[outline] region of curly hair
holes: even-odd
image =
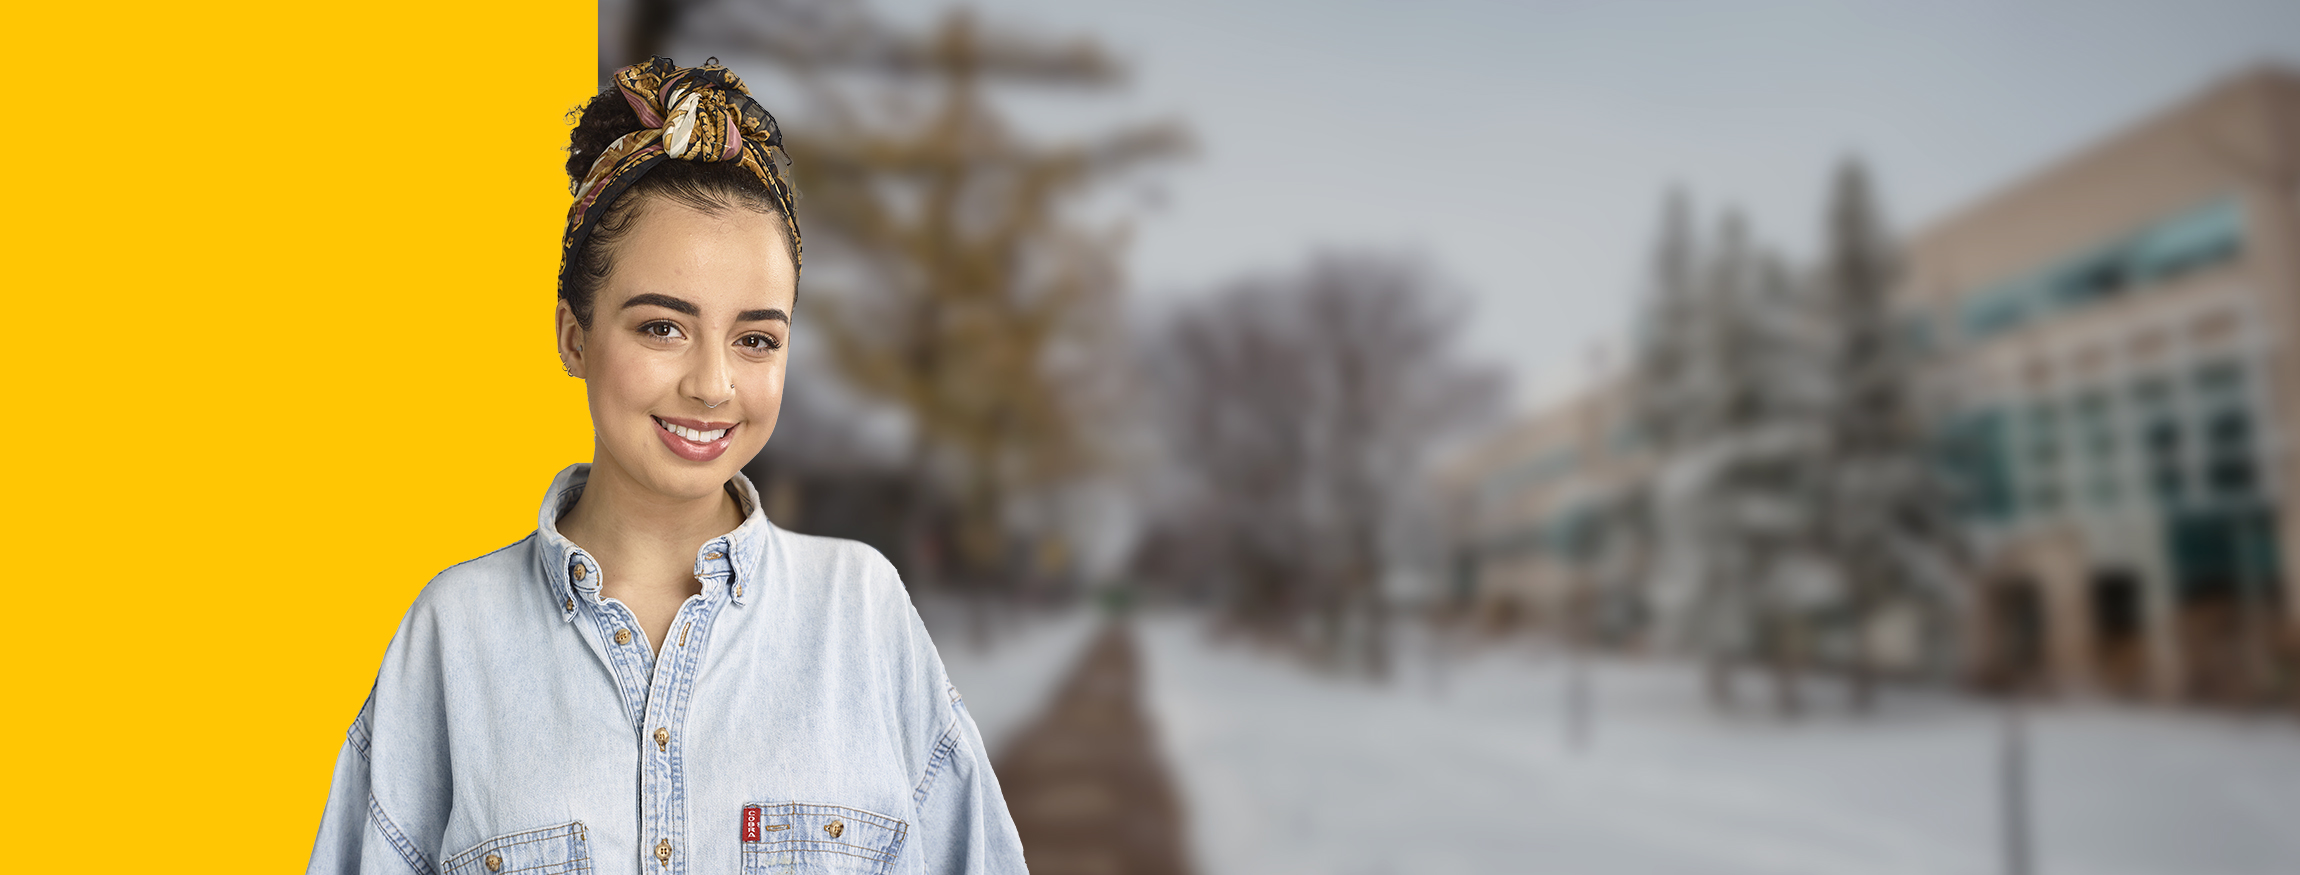
[[[730,162],[679,161],[663,161],[615,197],[587,238],[573,254],[567,279],[559,293],[583,328],[590,328],[595,294],[612,272],[617,245],[651,200],[659,198],[715,216],[735,208],[766,215],[781,215],[773,194],[756,175]],[[607,86],[575,111],[581,115],[570,136],[566,171],[571,180],[579,184],[603,152],[618,138],[647,127],[614,85]],[[776,231],[795,264],[798,257],[797,242],[784,230]]]

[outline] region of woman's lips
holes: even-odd
[[[652,417],[658,436],[674,454],[691,461],[706,462],[715,460],[730,447],[732,431],[739,425],[735,423],[718,423],[672,418]]]

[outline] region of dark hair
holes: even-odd
[[[781,215],[772,192],[756,175],[734,163],[666,160],[651,168],[614,198],[575,253],[558,298],[567,302],[581,327],[590,328],[595,293],[612,271],[615,245],[642,213],[645,203],[657,197],[713,215],[736,207],[767,215]],[[579,107],[580,118],[571,135],[566,169],[570,179],[579,184],[600,155],[619,137],[646,128],[628,102],[612,83]],[[798,257],[796,242],[786,230],[776,230],[795,264]]]

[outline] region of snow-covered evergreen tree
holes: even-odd
[[[1934,459],[1930,421],[1918,391],[1919,335],[1897,316],[1890,300],[1896,260],[1864,169],[1857,161],[1847,161],[1836,175],[1824,229],[1824,246],[1817,274],[1829,342],[1824,373],[1831,381],[1823,538],[1836,571],[1842,578],[1850,678],[1855,708],[1866,709],[1871,703],[1875,655],[1870,633],[1881,609],[1898,602],[1937,623],[1943,622],[1955,594],[1951,585],[1964,554],[1947,484]]]
[[[1709,662],[1712,696],[1729,704],[1735,663],[1761,660],[1774,676],[1777,706],[1786,713],[1800,709],[1798,678],[1826,637],[1851,680],[1855,707],[1868,707],[1875,673],[1874,629],[1887,609],[1905,609],[1935,630],[1946,628],[1965,554],[1919,388],[1920,342],[1892,304],[1895,257],[1864,171],[1849,161],[1835,178],[1818,265],[1799,272],[1757,245],[1739,219],[1728,214],[1706,246],[1696,246],[1684,198],[1672,195],[1664,222],[1635,359],[1634,416],[1657,457],[1643,534],[1650,553],[1647,595],[1658,616],[1677,619],[1656,633],[1699,650]]]
[[[1720,573],[1713,580],[1712,623],[1723,625],[1723,639],[1712,658],[1714,692],[1729,697],[1729,659],[1762,659],[1773,675],[1777,706],[1787,714],[1800,709],[1797,679],[1808,657],[1808,620],[1831,596],[1826,575],[1816,573],[1817,495],[1826,441],[1826,390],[1818,372],[1819,330],[1813,319],[1809,290],[1797,284],[1778,256],[1758,249],[1735,219],[1728,219],[1708,280],[1717,323],[1723,330],[1719,354],[1710,369],[1720,417],[1706,453],[1709,471],[1698,506]]]
[[[1738,215],[1727,215],[1708,248],[1695,248],[1683,198],[1672,198],[1656,256],[1652,293],[1637,355],[1636,415],[1659,460],[1650,490],[1651,597],[1658,616],[1676,620],[1656,633],[1699,650],[1707,660],[1713,698],[1730,702],[1732,664],[1760,657],[1775,670],[1782,708],[1796,708],[1794,675],[1803,661],[1802,620],[1824,596],[1814,584],[1816,452],[1825,441],[1824,386],[1815,376],[1816,328],[1807,296],[1778,258],[1758,249]]]

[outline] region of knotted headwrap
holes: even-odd
[[[750,96],[747,89],[733,73],[713,60],[694,68],[681,68],[668,58],[654,57],[647,63],[622,68],[613,76],[617,87],[645,127],[614,140],[595,161],[583,179],[570,187],[575,199],[569,211],[563,245],[558,287],[564,296],[575,256],[613,200],[654,166],[671,159],[704,162],[733,162],[756,175],[771,193],[786,223],[796,263],[801,244],[791,189],[780,172],[775,153],[781,148],[781,136],[774,118]]]

